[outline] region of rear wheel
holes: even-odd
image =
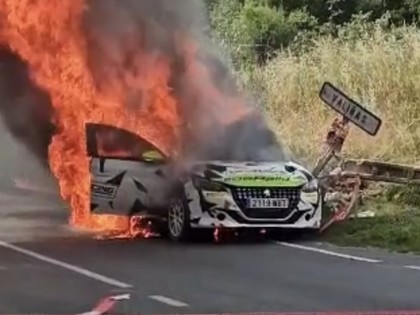
[[[190,220],[190,214],[188,206],[183,199],[176,199],[171,202],[168,210],[167,223],[167,231],[169,239],[173,241],[178,242],[185,241],[189,239],[191,233]]]

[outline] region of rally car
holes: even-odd
[[[91,211],[95,214],[109,214],[148,217],[163,221],[169,239],[176,241],[187,240],[196,229],[213,229],[220,227],[235,229],[280,229],[285,228],[308,229],[320,229],[322,203],[321,190],[315,177],[301,165],[291,162],[196,161],[184,173],[156,147],[126,130],[100,124],[87,124],[86,129],[91,175]],[[103,148],[99,148],[98,140],[107,138],[116,143],[130,146],[130,152],[137,152],[128,156],[123,148],[112,154],[104,153]]]

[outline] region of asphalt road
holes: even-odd
[[[164,240],[98,241],[75,235],[64,226],[66,211],[58,201],[45,197],[41,198],[28,193],[20,193],[14,196],[0,195],[0,280],[0,313],[76,314],[89,311],[104,296],[125,292],[131,293],[131,299],[117,305],[114,311],[147,314],[270,312],[401,310],[420,310],[420,258],[415,256],[390,254],[380,251],[336,248],[322,244],[297,244],[270,242],[217,244],[203,243],[182,245],[172,244]]]

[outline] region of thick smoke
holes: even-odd
[[[171,62],[171,79],[169,87],[178,103],[178,109],[182,119],[182,131],[181,144],[188,159],[272,160],[282,160],[286,157],[274,135],[251,103],[243,99],[230,70],[222,59],[207,33],[209,28],[204,1],[198,0],[91,0],[86,11],[83,25],[88,47],[88,62],[98,89],[104,92],[117,81],[126,98],[127,110],[137,110],[139,106],[147,106],[148,100],[147,89],[139,89],[137,84],[132,84],[131,79],[139,76],[136,56],[142,51],[150,52],[156,58],[146,61],[144,67],[156,67],[163,57]],[[54,133],[53,110],[48,94],[35,85],[30,78],[29,71],[22,60],[6,48],[1,48],[0,53],[0,112],[10,132],[47,166],[49,144]],[[245,102],[250,111],[244,115],[241,114]]]
[[[190,159],[270,160],[280,160],[286,158],[273,133],[269,130],[261,116],[254,109],[241,118],[242,106],[248,101],[243,100],[231,72],[217,52],[207,33],[209,24],[207,20],[205,5],[201,0],[159,0],[149,1],[127,0],[97,0],[91,2],[85,17],[84,25],[88,40],[90,66],[99,88],[105,91],[117,77],[125,90],[128,109],[147,105],[147,93],[129,84],[130,72],[134,78],[139,68],[134,57],[140,51],[151,52],[156,58],[148,65],[153,67],[163,57],[171,61],[172,66],[170,87],[178,103],[178,109],[183,119],[183,135],[181,139],[185,155]],[[241,117],[238,121],[224,124],[223,119]]]
[[[53,110],[49,95],[34,84],[30,78],[28,66],[14,53],[4,47],[0,47],[0,111],[4,122],[14,137],[28,148],[30,152],[34,154],[44,166],[48,166],[48,148],[54,131],[53,118]]]
[[[67,231],[63,225],[66,221],[66,211],[56,211],[65,207],[60,200],[55,180],[48,171],[48,147],[54,131],[53,122],[53,112],[49,96],[30,80],[29,71],[25,63],[15,54],[4,47],[0,47],[0,111],[2,118],[0,122],[0,145],[1,149],[0,162],[0,189],[8,195],[0,197],[0,230],[1,238],[11,241],[19,240],[23,241],[43,237],[62,235],[66,235]],[[31,192],[31,188],[48,190],[48,194],[36,192]],[[19,188],[22,185],[29,190],[23,192],[15,189],[16,184]],[[31,186],[36,182],[36,187]]]

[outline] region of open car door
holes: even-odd
[[[90,158],[91,188],[91,210],[93,214],[135,215],[142,215],[161,216],[166,214],[168,198],[166,194],[171,191],[171,185],[166,175],[169,168],[168,160],[160,150],[150,143],[136,135],[126,130],[107,125],[88,123],[86,129],[87,152]]]

